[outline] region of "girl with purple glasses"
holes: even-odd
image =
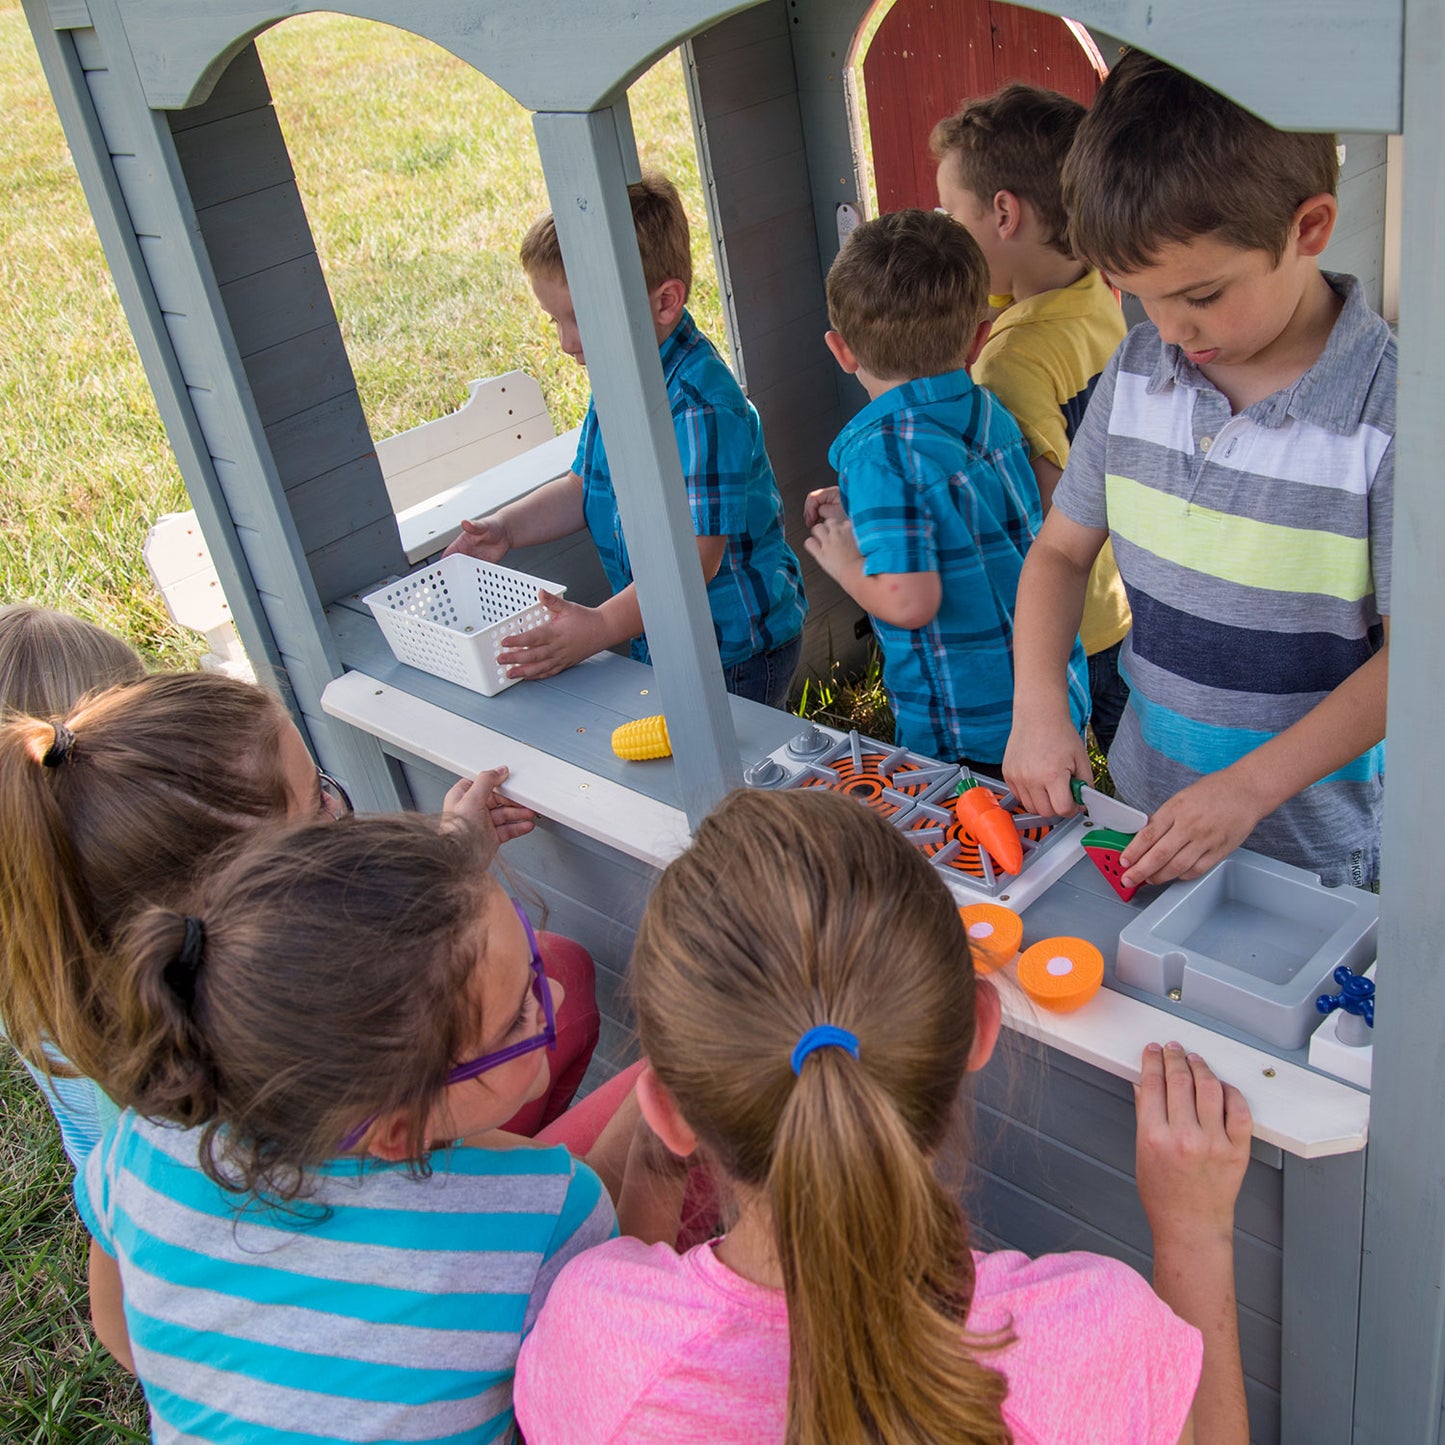
[[[255,832],[230,851],[181,908],[149,908],[129,920],[117,946],[115,1059],[108,1077],[130,1107],[92,1153],[75,1193],[92,1238],[92,1314],[100,1340],[141,1379],[157,1440],[478,1441],[508,1438],[515,1355],[559,1267],[617,1231],[613,1206],[596,1173],[568,1153],[499,1132],[526,1103],[546,1093],[559,999],[526,916],[487,872],[496,844],[475,826],[396,816]]]

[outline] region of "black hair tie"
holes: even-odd
[[[55,768],[68,760],[75,742],[75,734],[61,722],[53,722],[52,726],[54,736],[51,744],[42,757],[42,765],[47,768]]]
[[[194,1001],[197,977],[202,963],[205,940],[205,928],[201,919],[189,915],[184,918],[185,931],[183,942],[176,956],[165,970],[166,981],[176,995],[189,1005]]]

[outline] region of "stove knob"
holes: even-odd
[[[786,747],[789,755],[800,760],[814,758],[829,750],[833,745],[833,740],[813,723],[809,723],[806,729],[791,740]]]
[[[777,787],[787,778],[788,772],[783,766],[771,757],[765,757],[747,768],[744,773],[744,781],[747,786],[764,789]]]

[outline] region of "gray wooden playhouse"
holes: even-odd
[[[489,699],[397,663],[359,597],[408,565],[253,40],[266,27],[315,7],[294,0],[25,0],[26,12],[130,322],[247,652],[273,671],[323,764],[346,780],[362,806],[434,805],[453,776],[502,761],[545,823],[508,853],[551,906],[553,924],[589,943],[600,960],[609,1057],[627,1047],[618,987],[635,921],[654,873],[744,769],[797,733],[797,720],[725,696],[694,554],[653,338],[635,323],[643,288],[623,187],[637,166],[625,91],[650,62],[682,42],[734,359],[761,414],[794,527],[836,429],[861,399],[822,352],[823,275],[837,248],[839,205],[862,206],[847,59],[870,0],[363,0],[326,7],[415,31],[477,67],[531,110],[614,468],[656,670],[610,656]],[[1010,1015],[1036,1041],[979,1090],[985,1147],[972,1208],[987,1238],[1029,1249],[1096,1247],[1147,1268],[1148,1237],[1132,1188],[1132,1110],[1127,1077],[1144,1037],[1184,1036],[1244,1088],[1259,1121],[1254,1156],[1238,1216],[1239,1295],[1254,1439],[1298,1444],[1439,1442],[1445,1369],[1445,1072],[1440,1044],[1445,982],[1432,942],[1445,939],[1445,894],[1434,871],[1445,799],[1436,708],[1445,695],[1445,496],[1435,479],[1445,440],[1445,262],[1431,238],[1445,233],[1445,10],[1437,0],[1269,0],[1249,6],[1184,0],[1073,0],[1102,51],[1135,43],[1186,69],[1283,127],[1342,131],[1348,152],[1334,265],[1360,273],[1378,305],[1385,248],[1385,135],[1404,132],[1401,373],[1389,790],[1379,941],[1383,977],[1370,1092],[1314,1072],[1303,1050],[1273,1048],[1179,1008],[1113,989],[1065,1020]],[[645,768],[614,759],[607,740],[619,720],[666,711],[677,758]],[[851,640],[856,613],[812,571],[808,656],[816,664]],[[554,553],[517,561],[570,583],[584,601],[598,580]],[[1102,907],[1076,888],[1054,911]]]

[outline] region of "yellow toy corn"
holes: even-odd
[[[655,715],[627,722],[614,730],[611,741],[614,753],[620,758],[627,760],[648,760],[671,756],[671,748],[666,721],[664,715]]]

